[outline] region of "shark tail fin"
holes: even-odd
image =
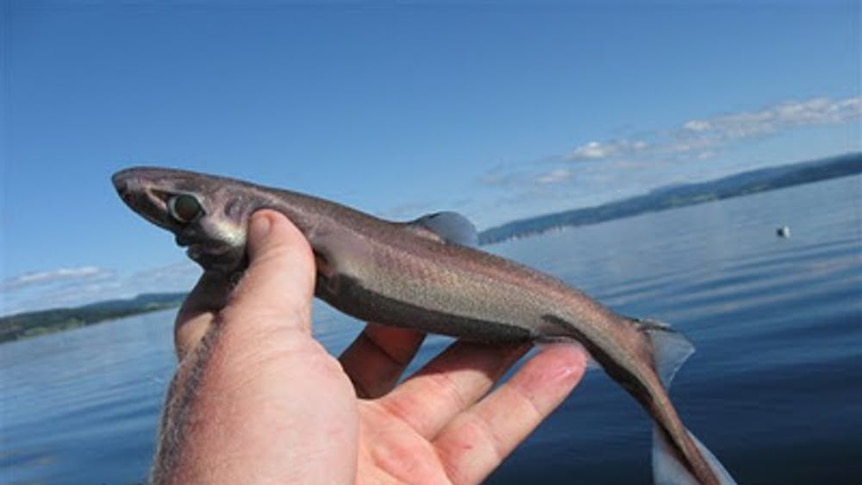
[[[676,456],[662,431],[655,427],[653,431],[653,453],[652,457],[653,479],[655,485],[702,485],[699,481],[689,472]],[[710,450],[692,434],[688,432],[691,438],[719,481],[719,485],[737,485],[736,481],[731,477],[729,473]]]
[[[649,337],[652,344],[656,370],[664,387],[668,390],[676,373],[695,350],[691,342],[683,335],[672,330],[669,325],[659,322],[647,320],[637,320],[638,327]],[[652,458],[654,485],[703,485],[689,471],[674,451],[665,433],[656,426],[653,430],[653,443]],[[725,468],[711,452],[693,435],[688,432],[692,440],[719,481],[719,485],[737,485]]]

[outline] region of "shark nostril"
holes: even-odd
[[[126,192],[128,186],[126,177],[123,176],[122,172],[112,175],[112,182],[115,188],[118,192],[122,194]]]

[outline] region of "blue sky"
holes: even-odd
[[[252,2],[76,2],[7,0],[2,7],[2,118],[0,314],[135,295],[140,292],[187,290],[199,274],[168,234],[136,217],[116,197],[108,179],[115,170],[135,164],[163,165],[223,174],[328,197],[387,218],[409,219],[436,210],[459,210],[483,228],[519,217],[599,203],[673,183],[708,179],[737,171],[860,150],[860,7],[858,2],[599,2],[412,5]]]

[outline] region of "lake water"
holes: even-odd
[[[685,333],[699,349],[675,379],[672,396],[687,425],[719,456],[741,484],[862,484],[862,177],[852,177],[563,231],[495,246],[491,250],[564,278],[623,314],[666,320]],[[140,482],[147,474],[160,405],[174,366],[171,344],[172,312],[162,312],[0,346],[0,484],[86,484],[127,485]],[[609,484],[650,483],[649,458],[650,421],[628,396],[598,370],[590,373],[560,409],[487,481],[492,484]],[[316,334],[333,353],[342,350],[361,327],[321,305],[316,307]],[[441,350],[450,340],[432,337],[421,352],[420,363]],[[776,238],[775,228],[786,224],[793,230],[791,239]]]

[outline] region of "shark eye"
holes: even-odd
[[[203,214],[203,210],[198,200],[193,196],[186,194],[181,194],[171,197],[168,201],[168,207],[170,216],[178,222],[185,224],[193,222]]]

